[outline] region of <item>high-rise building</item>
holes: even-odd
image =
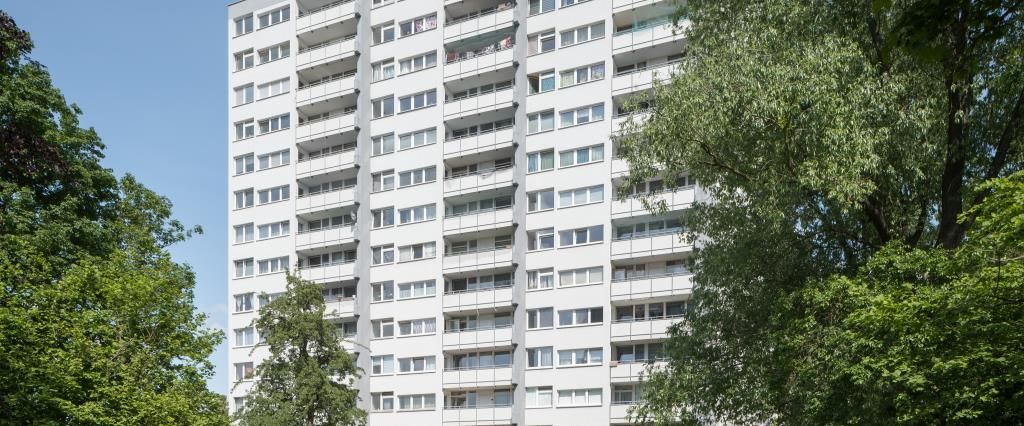
[[[664,0],[377,0],[242,0],[228,6],[229,124],[229,263],[231,409],[245,403],[255,366],[268,353],[252,323],[262,302],[285,289],[285,269],[322,285],[330,317],[364,373],[357,383],[371,425],[588,425],[624,423],[646,363],[658,361],[667,326],[685,311],[691,288],[688,260],[692,248],[679,239],[679,212],[691,205],[697,191],[686,176],[665,177],[631,188],[664,200],[672,215],[654,216],[637,200],[618,201],[615,196],[628,170],[610,137],[628,115],[640,119],[652,105],[625,101],[652,88],[652,80],[666,78],[683,56],[685,41],[670,25],[675,3]],[[680,184],[667,191],[664,178]]]

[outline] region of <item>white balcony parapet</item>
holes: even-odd
[[[498,365],[483,367],[455,368],[445,368],[443,375],[443,386],[450,388],[473,387],[484,387],[510,385],[512,382],[512,364]]]
[[[615,95],[642,90],[652,87],[655,81],[662,82],[669,81],[682,60],[677,60],[644,69],[625,72],[615,75],[612,80],[612,93]]]
[[[664,254],[685,252],[692,249],[692,244],[688,241],[683,241],[680,230],[669,229],[658,232],[641,234],[627,238],[619,238],[612,241],[611,248],[611,255],[613,260],[625,258],[649,256]]]
[[[648,109],[640,110],[628,113],[624,113],[615,115],[612,120],[612,131],[616,133],[620,133],[624,124],[632,120],[633,124],[642,125],[652,117],[654,110],[648,107]]]
[[[301,159],[296,164],[296,177],[300,179],[337,170],[354,166],[356,154],[355,148],[343,151],[337,151],[315,156],[308,156]]]
[[[468,115],[483,112],[487,110],[513,105],[513,87],[509,86],[498,90],[494,90],[487,92],[483,92],[473,96],[447,101],[444,106],[444,114],[446,119],[462,117]]]
[[[448,54],[444,68],[444,76],[445,80],[452,80],[465,77],[472,75],[512,66],[514,59],[512,44],[510,43],[493,49],[484,51],[480,53],[471,52],[457,53],[453,52]]]
[[[296,94],[296,103],[301,106],[341,96],[348,94],[355,93],[356,79],[356,72],[353,70],[327,80],[321,81],[299,88]]]
[[[618,422],[623,422],[629,420],[629,410],[641,402],[637,401],[613,401],[610,406],[609,415],[610,420]]]
[[[311,249],[341,244],[354,241],[354,225],[339,225],[335,226],[303,231],[296,234],[295,245],[297,250]]]
[[[640,196],[645,197],[652,207],[656,206],[663,202],[668,211],[675,211],[689,208],[693,203],[695,199],[695,189],[691,186],[678,188],[673,191],[664,191]],[[651,213],[644,207],[644,201],[640,198],[634,197],[630,197],[623,200],[613,202],[611,208],[611,213],[613,218],[617,218],[638,215],[646,215]]]
[[[445,406],[442,412],[442,420],[444,424],[475,425],[499,425],[510,424],[512,419],[512,404],[498,405],[490,405],[478,404],[473,407],[453,407]]]
[[[325,300],[325,317],[332,318],[346,318],[355,316],[355,297],[344,297],[342,298],[332,298],[328,300]]]
[[[641,320],[617,320],[612,322],[611,327],[611,341],[617,341],[649,340],[658,339],[663,339],[668,337],[668,329],[672,324],[681,320],[683,316],[673,316],[675,317],[645,318]]]
[[[448,158],[473,154],[506,147],[513,145],[513,125],[503,127],[489,131],[461,137],[446,139],[443,146],[444,152],[444,156]]]
[[[355,264],[355,260],[350,261],[343,261],[315,266],[309,266],[297,269],[298,275],[303,279],[320,283],[325,283],[354,278]]]
[[[333,23],[355,18],[355,6],[356,4],[354,0],[342,0],[312,9],[301,11],[296,21],[296,28],[299,34],[314,30]]]
[[[620,279],[613,279],[610,288],[612,301],[652,298],[666,296],[686,295],[692,293],[693,283],[693,275],[689,271],[677,272],[679,273],[650,274],[640,277],[631,277]]]
[[[512,326],[503,326],[505,327],[471,329],[467,330],[445,331],[442,337],[443,347],[448,350],[511,346],[512,342]]]
[[[445,43],[478,35],[501,28],[512,25],[514,21],[514,2],[506,2],[499,6],[485,10],[445,23],[444,33]]]
[[[444,270],[453,272],[505,266],[511,265],[512,261],[512,247],[505,247],[493,249],[484,249],[454,254],[446,254],[443,259],[443,266]]]
[[[446,196],[455,195],[459,195],[467,193],[507,186],[511,185],[513,181],[514,169],[511,165],[506,167],[482,170],[467,174],[450,177],[446,177],[444,181],[444,191]]]
[[[512,285],[509,283],[501,287],[496,287],[443,293],[443,309],[447,311],[472,310],[494,308],[504,306],[508,306],[512,304]]]
[[[305,194],[296,199],[296,214],[302,214],[348,205],[354,203],[354,187],[340,189],[312,194]]]
[[[300,49],[296,57],[296,66],[300,68],[305,68],[325,63],[355,55],[357,47],[357,41],[355,35],[349,35],[310,46]]]
[[[669,18],[657,22],[653,22],[645,26],[622,31],[615,33],[613,37],[613,54],[618,54],[630,51],[653,46],[663,43],[671,42],[684,39],[684,31],[688,26],[688,21],[682,22],[680,27],[676,27]]]
[[[651,369],[661,368],[668,364],[664,361],[659,359],[649,361],[645,360],[628,362],[609,361],[610,381],[616,383],[637,382],[648,375]]]
[[[478,210],[457,215],[445,215],[443,222],[443,231],[450,234],[453,233],[474,231],[505,226],[510,226],[513,222],[513,210],[511,205],[506,207]]]
[[[319,137],[324,137],[349,131],[355,130],[355,111],[343,113],[301,123],[296,129],[296,141],[301,143]]]

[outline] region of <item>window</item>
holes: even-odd
[[[407,37],[422,32],[434,29],[437,27],[437,18],[435,13],[430,15],[421,17],[400,23],[400,27],[401,37]]]
[[[530,0],[529,5],[529,15],[534,15],[542,13],[549,12],[555,9],[555,0]]]
[[[559,243],[560,247],[566,247],[603,241],[603,225],[596,225],[590,227],[559,231]]]
[[[290,128],[290,114],[284,114],[282,115],[261,120],[258,122],[259,128],[259,133],[262,134]]]
[[[567,111],[562,111],[560,114],[560,128],[571,127],[569,126],[580,125],[591,122],[601,121],[604,117],[604,104],[598,104]]]
[[[350,226],[354,224],[354,219],[350,214],[346,214],[326,218],[309,220],[304,224],[300,222],[299,225],[299,232],[306,232],[340,227],[343,226]]]
[[[270,188],[259,191],[259,204],[265,204],[289,199],[289,185],[284,185],[278,187]]]
[[[246,362],[242,363],[234,363],[235,371],[235,377],[236,381],[251,380],[254,376],[254,362]]]
[[[394,144],[394,134],[385,134],[387,135],[376,136],[371,139],[372,145],[372,155],[375,156],[382,155],[394,152],[395,147]]]
[[[234,193],[235,197],[235,208],[239,209],[251,207],[253,206],[254,198],[254,189],[247,189],[245,190],[237,191]]]
[[[603,322],[603,308],[599,307],[590,308],[563,310],[559,310],[559,327],[595,324],[599,324]]]
[[[436,213],[436,209],[435,204],[413,207],[399,210],[399,216],[400,224],[406,224],[427,221],[435,219]]]
[[[616,307],[615,314],[615,321],[621,322],[644,321],[650,319],[657,319],[679,317],[685,315],[687,308],[687,301],[675,301],[673,302],[657,302],[645,304],[639,304],[631,306],[622,306]]]
[[[624,239],[643,238],[680,232],[683,228],[679,219],[660,219],[652,221],[617,226],[615,230],[616,235],[616,239]]]
[[[399,65],[400,74],[405,74],[433,67],[437,65],[437,54],[435,50],[424,54],[400,60]]]
[[[605,28],[604,21],[595,23],[581,27],[563,31],[560,33],[561,39],[561,46],[564,47],[582,43],[593,40],[603,38],[605,33]]]
[[[585,2],[590,0],[562,0],[561,2],[561,6],[562,8],[571,6]]]
[[[558,352],[559,360],[559,367],[567,366],[601,365],[603,361],[603,352],[602,348],[590,348],[586,349],[563,350]]]
[[[388,22],[371,28],[373,45],[375,45],[389,42],[394,40],[395,36],[394,22]]]
[[[290,79],[285,78],[262,84],[258,86],[258,91],[259,99],[261,99],[289,92],[290,88]]]
[[[385,319],[375,320],[371,321],[371,325],[374,338],[388,338],[394,336],[394,320],[389,318]]]
[[[597,284],[603,282],[603,268],[599,266],[595,267],[565,270],[559,271],[559,286],[564,287],[591,284]]]
[[[373,219],[373,223],[372,227],[375,229],[394,225],[394,207],[388,207],[386,208],[376,209],[371,211]]]
[[[402,97],[399,100],[400,112],[407,112],[413,110],[432,106],[436,105],[436,88],[428,91]]]
[[[528,169],[528,173],[534,173],[554,169],[555,157],[553,150],[544,150],[546,151],[535,152],[527,154]]]
[[[343,190],[355,186],[356,182],[356,177],[345,179],[341,179],[308,186],[308,188],[304,193],[302,188],[300,188],[300,197],[318,194]]]
[[[436,136],[437,132],[435,127],[428,129],[422,130],[415,132],[403,134],[399,136],[400,146],[402,150],[436,143]]]
[[[236,140],[246,139],[255,136],[255,121],[252,119],[250,119],[235,123],[235,136]]]
[[[371,393],[372,407],[372,411],[378,412],[387,411],[394,411],[394,392],[379,392],[377,393]]]
[[[235,71],[239,71],[253,67],[255,63],[255,52],[251,49],[247,49],[234,55],[235,61]]]
[[[394,359],[393,355],[383,355],[379,356],[371,356],[371,375],[388,375],[394,373],[393,367]]]
[[[616,346],[616,361],[622,363],[645,362],[650,362],[663,359],[665,358],[663,347],[661,343],[639,343],[639,344],[620,346]]]
[[[426,281],[421,281],[398,284],[398,299],[403,299],[425,297],[430,297],[436,294],[436,280],[424,280]]]
[[[552,367],[553,363],[552,355],[553,349],[552,347],[541,347],[537,348],[527,348],[528,367],[533,368],[548,367]]]
[[[470,214],[474,214],[480,211],[495,210],[509,208],[512,204],[512,197],[508,195],[493,197],[474,201],[470,201],[465,203],[449,205],[446,209],[446,216],[458,216]]]
[[[262,64],[289,57],[290,53],[290,46],[288,42],[279,44],[258,51],[260,62]]]
[[[253,32],[253,17],[251,14],[235,19],[235,36],[239,36]]]
[[[393,169],[371,174],[372,184],[372,192],[380,192],[394,189],[395,178]]]
[[[245,294],[234,295],[235,305],[235,313],[244,312],[248,312],[254,310],[253,301],[253,293],[245,293]]]
[[[399,358],[399,373],[426,372],[436,371],[436,361],[435,356],[423,356],[419,357]]]
[[[605,75],[605,67],[603,62],[574,69],[563,71],[560,73],[561,79],[561,87],[567,87],[592,81],[602,80]]]
[[[563,208],[593,203],[597,203],[603,201],[603,185],[599,185],[587,188],[580,188],[569,190],[559,192],[559,207]]]
[[[259,15],[259,25],[261,29],[273,25],[289,20],[290,8],[287,6]]]
[[[527,272],[528,282],[528,290],[552,288],[554,280],[554,273],[552,268],[544,268],[546,269],[535,270]]]
[[[537,230],[528,231],[528,251],[548,249],[554,248],[554,228],[545,228]]]
[[[549,110],[528,115],[528,134],[533,134],[554,129],[554,110]]]
[[[246,224],[234,226],[235,234],[235,244],[249,242],[254,240],[254,225],[255,224],[251,223]]]
[[[303,151],[299,151],[299,161],[306,161],[303,159],[309,159],[318,158],[335,154],[336,153],[347,152],[355,150],[356,146],[356,142],[351,142],[336,144],[316,150],[311,150],[304,153]]]
[[[465,128],[457,129],[453,129],[448,139],[452,140],[475,136],[479,134],[483,134],[505,129],[512,127],[514,120],[510,118],[502,120],[474,125]]]
[[[235,347],[247,346],[251,346],[255,344],[255,331],[254,327],[245,327],[247,328],[236,329],[234,330],[235,340]]]
[[[558,406],[562,407],[583,406],[600,406],[602,403],[602,389],[598,388],[586,389],[562,390],[558,390]]]
[[[387,96],[387,97],[376,99],[372,101],[372,117],[375,119],[393,115],[394,113],[394,96]]]
[[[545,190],[528,193],[528,212],[540,211],[553,209],[555,207],[554,202],[554,189]]]
[[[394,261],[394,247],[392,243],[387,245],[372,247],[372,264],[377,265],[393,263]]]
[[[259,156],[259,169],[261,170],[276,167],[290,164],[290,150],[283,150],[280,151],[262,155]]]
[[[553,308],[542,308],[538,309],[527,310],[528,320],[528,329],[536,329],[553,327]]]
[[[427,183],[436,181],[436,166],[431,166],[425,168],[412,170],[399,173],[399,188],[423,183]]]
[[[419,335],[434,334],[436,330],[435,318],[427,318],[425,319],[421,319],[404,321],[400,321],[398,324],[400,336],[410,336]]]
[[[286,270],[288,266],[288,258],[287,256],[281,257],[261,260],[257,262],[258,266],[258,274],[266,274],[282,272]]]
[[[246,85],[237,87],[234,89],[235,97],[235,104],[236,106],[250,103],[254,101],[255,90],[254,85],[250,83]]]
[[[613,386],[613,395],[612,404],[633,404],[639,402],[642,392],[641,384],[618,384]]]
[[[388,59],[371,64],[372,78],[372,82],[376,82],[393,78],[395,75],[395,63],[393,57]]]
[[[372,302],[389,301],[394,299],[394,286],[393,281],[387,281],[383,282],[371,283]]]
[[[435,246],[436,248],[436,242],[426,242],[428,243],[423,243],[400,247],[399,250],[399,261],[401,262],[426,259],[435,257],[436,253]]]
[[[348,250],[346,251],[339,251],[318,255],[308,256],[306,264],[310,267],[316,267],[337,264],[354,262],[356,259],[355,250]],[[300,266],[302,266],[301,259],[300,260]]]
[[[399,410],[433,410],[435,407],[435,394],[422,394],[420,395],[405,395],[399,396]]]
[[[528,54],[531,55],[548,52],[556,49],[555,30],[548,30],[528,37]]]
[[[553,391],[551,386],[546,386],[542,387],[526,387],[526,408],[532,408],[551,407],[553,400]]]
[[[238,260],[234,261],[235,267],[235,278],[249,277],[254,275],[254,259],[250,258],[248,259]]]
[[[273,223],[261,225],[258,227],[259,233],[259,239],[264,239],[290,235],[289,234],[290,230],[289,229],[290,221],[282,221]]]
[[[546,71],[528,75],[527,77],[531,94],[541,93],[551,91],[555,89],[555,74],[553,70]]]
[[[253,154],[247,154],[240,156],[234,158],[235,164],[235,175],[239,175],[254,172],[254,158],[255,158]]]
[[[593,146],[559,152],[559,167],[567,167],[603,161],[604,155],[604,145],[595,145]]]

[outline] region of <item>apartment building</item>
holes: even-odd
[[[357,385],[371,425],[577,425],[624,424],[646,365],[659,363],[666,328],[686,310],[692,283],[687,266],[692,247],[679,239],[681,213],[701,194],[686,176],[665,176],[630,189],[665,201],[669,215],[652,216],[638,200],[617,201],[615,195],[629,171],[610,137],[629,116],[642,120],[650,105],[625,102],[650,91],[653,80],[666,78],[683,57],[685,42],[669,25],[675,4],[665,0],[241,0],[228,6],[229,130],[229,276],[231,410],[241,407],[253,382],[253,369],[268,354],[252,324],[260,306],[284,290],[286,269],[322,285],[329,318],[364,372]]]

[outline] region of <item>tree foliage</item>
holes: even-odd
[[[997,249],[1012,252],[1020,221],[996,222],[1012,218],[1015,179],[995,181],[1020,170],[1024,159],[1024,43],[1019,1],[820,2],[796,0],[689,1],[679,15],[688,22],[688,60],[672,81],[653,90],[655,110],[647,123],[628,123],[618,139],[635,183],[659,174],[689,173],[714,200],[696,204],[687,216],[688,228],[703,239],[696,257],[694,302],[684,324],[674,328],[667,346],[672,361],[665,372],[652,375],[638,418],[664,423],[679,418],[698,423],[714,420],[787,424],[844,424],[1021,423],[1024,419],[1021,403],[1021,303],[1019,262],[992,263]]]
[[[260,314],[255,324],[269,349],[269,355],[256,369],[256,383],[249,393],[244,409],[236,416],[240,426],[281,426],[356,425],[365,423],[366,413],[357,407],[358,391],[353,384],[360,372],[353,359],[342,347],[338,329],[324,315],[326,309],[320,285],[289,275],[287,291],[260,309]]]
[[[79,127],[79,107],[67,103],[43,66],[30,59],[31,38],[0,10],[0,248],[0,424],[69,425],[226,425],[227,415],[223,397],[208,390],[204,381],[214,373],[208,359],[223,334],[203,328],[205,317],[196,312],[193,302],[194,274],[187,266],[174,263],[165,248],[193,232],[171,218],[171,203],[143,186],[130,176],[119,179],[101,165],[103,146],[94,130]]]

